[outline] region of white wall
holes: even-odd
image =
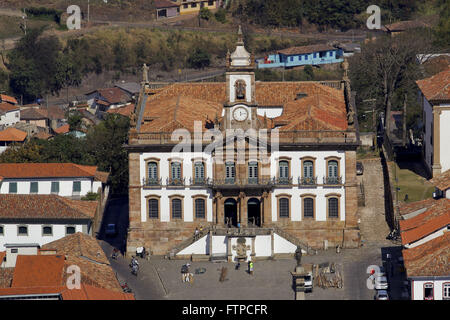
[[[59,191],[58,195],[66,197],[73,195],[73,181],[81,181],[81,191],[79,195],[84,196],[89,192],[97,192],[99,187],[101,187],[101,182],[93,181],[93,179],[79,178],[81,179],[73,178],[59,178],[55,179],[22,179],[18,180],[10,179],[5,179],[0,187],[0,194],[9,194],[9,182],[17,182],[17,194],[30,194],[30,186],[31,182],[38,182],[38,194],[51,194],[51,182],[59,182]]]
[[[297,246],[275,233],[274,236],[274,253],[293,253],[297,250]]]
[[[442,110],[440,116],[440,162],[442,167],[441,172],[444,172],[450,169],[450,149],[448,145],[450,138],[450,110]],[[450,105],[441,104],[440,106],[444,106],[449,107]]]
[[[6,112],[5,114],[0,116],[0,125],[10,126],[16,124],[14,123],[20,122],[20,110],[18,110],[14,111]]]
[[[212,253],[215,254],[223,254],[227,252],[227,237],[225,236],[213,236],[212,243]]]
[[[204,254],[209,254],[208,246],[210,245],[208,244],[209,238],[209,234],[205,236],[204,236],[195,242],[179,252],[177,255],[186,255],[197,254],[201,254],[206,255]]]
[[[439,280],[415,280],[411,281],[411,296],[412,300],[423,300],[424,296],[424,284],[427,283],[433,283],[434,287],[434,300],[442,300],[443,298],[443,284],[446,283],[450,284],[450,274],[447,279]]]
[[[281,116],[283,112],[283,107],[258,107],[257,110],[257,114],[260,116],[262,116],[266,115],[266,117],[271,119],[274,118]]]
[[[2,224],[4,228],[4,234],[0,236],[0,252],[5,250],[4,244],[15,244],[36,243],[42,246],[47,243],[58,240],[66,236],[66,226],[74,226],[77,232],[83,232],[83,225],[79,224],[75,225],[57,224],[50,225],[53,227],[53,232],[51,236],[42,236],[42,230],[43,226],[48,226],[41,224]],[[18,236],[18,225],[23,226],[28,226],[28,236]],[[87,226],[85,225],[85,229],[87,232]]]
[[[260,236],[256,236],[255,243],[255,255],[258,257],[270,257],[271,255],[272,244],[271,241],[271,236],[269,235],[262,235]]]

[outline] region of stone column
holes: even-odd
[[[251,251],[252,249],[251,253],[252,261],[254,256],[255,257],[256,256],[255,247],[255,243],[256,237],[252,237],[251,240]]]
[[[212,245],[213,243],[213,233],[211,229],[209,232],[209,255],[211,258],[213,251]]]
[[[273,259],[274,255],[274,233],[272,229],[270,233],[271,237],[271,256]]]
[[[240,192],[239,197],[239,222],[241,223],[241,227],[247,227],[248,223],[248,213],[245,209],[245,204],[246,196],[244,192]]]
[[[432,172],[432,176],[434,177],[439,174],[441,173],[442,168],[440,160],[440,121],[441,109],[438,107],[433,107],[433,130],[432,134],[433,140],[433,155]]]
[[[231,244],[231,238],[228,234],[226,237],[227,237],[227,258],[228,262],[232,262]]]

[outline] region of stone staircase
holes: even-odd
[[[303,250],[307,252],[306,253],[310,255],[315,254],[315,250],[311,249],[308,244],[301,241],[296,237],[289,233],[275,226],[276,227],[272,227],[272,230],[277,234],[283,238],[294,244],[298,247],[299,247]]]
[[[173,258],[179,252],[205,236],[210,232],[212,228],[210,227],[206,227],[200,232],[199,233],[197,237],[192,236],[181,242],[171,249],[168,253],[169,258]]]

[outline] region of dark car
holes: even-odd
[[[364,168],[362,163],[361,162],[357,162],[356,165],[356,171],[357,175],[362,175],[364,171]]]

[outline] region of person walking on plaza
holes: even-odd
[[[199,236],[199,232],[200,233],[197,227],[196,228],[194,234],[194,240],[197,240]]]

